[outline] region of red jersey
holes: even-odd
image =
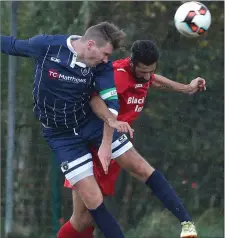
[[[114,78],[117,91],[119,99],[120,108],[118,118],[118,120],[127,122],[130,124],[135,120],[136,120],[143,108],[148,91],[149,87],[151,86],[152,82],[154,79],[154,74],[152,77],[150,81],[146,83],[142,84],[136,82],[135,79],[132,74],[130,68],[130,59],[129,57],[127,58],[118,60],[114,62],[113,61],[114,74]]]
[[[130,58],[126,58],[113,62],[114,72],[114,78],[117,91],[119,99],[120,108],[118,118],[118,120],[125,121],[131,124],[135,120],[136,120],[143,108],[148,91],[151,84],[154,79],[154,74],[149,82],[142,84],[138,84],[135,80],[130,70]],[[115,160],[111,160],[107,176],[104,172],[101,164],[98,158],[97,150],[91,148],[93,158],[94,168],[94,174],[97,182],[100,187],[103,194],[106,195],[114,195],[114,188],[120,169],[119,165],[117,164]],[[64,187],[73,188],[66,179],[65,182]]]

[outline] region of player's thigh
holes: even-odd
[[[93,163],[91,154],[88,149],[87,142],[83,139],[82,134],[76,133],[71,129],[62,129],[64,130],[44,128],[44,136],[52,150],[54,151],[57,162],[60,164],[62,172],[63,172],[66,178],[70,183],[72,185],[74,185],[85,204],[89,208],[94,208],[98,206],[103,200],[101,192],[99,187],[93,175]]]
[[[74,189],[72,189],[72,193],[73,209],[73,215],[74,213],[77,217],[79,213],[80,214],[81,214],[86,212],[87,210],[87,208],[84,203],[81,197],[78,192]]]
[[[117,163],[121,166],[120,167],[126,170],[131,173],[131,175],[137,178],[142,181],[146,181],[147,178],[154,172],[154,168],[136,151],[134,147],[132,147],[124,153],[117,158],[116,159]]]
[[[89,176],[93,175],[93,163],[91,154],[89,151],[87,144],[79,134],[75,133],[73,129],[43,128],[43,134],[53,152],[54,152],[57,163],[59,164],[63,173],[69,182],[73,185],[80,180]]]
[[[92,225],[93,220],[91,215],[90,214],[81,197],[78,192],[74,189],[72,191],[73,209],[73,214],[70,220],[74,227],[80,231],[82,231],[84,228],[89,226]]]

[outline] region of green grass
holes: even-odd
[[[181,232],[181,228],[179,223],[176,218],[173,217],[169,212],[165,210],[166,211],[160,212],[154,212],[151,216],[147,216],[143,218],[140,222],[137,227],[130,230],[126,233],[126,238],[178,238]],[[200,216],[199,216],[194,219],[198,232],[199,238],[224,238],[224,219],[223,210],[215,209],[209,209],[204,213]]]
[[[162,212],[153,212],[151,216],[146,216],[142,218],[137,227],[130,230],[126,233],[126,238],[179,238],[181,228],[177,219],[173,216],[166,210]],[[210,209],[205,212],[199,216],[194,219],[198,232],[200,238],[224,238],[224,214],[222,209]],[[45,233],[47,232],[43,230],[39,232],[34,234],[27,238],[55,238],[48,234]],[[1,237],[3,238],[3,231],[4,223],[4,219],[1,219]],[[23,237],[21,233],[21,236],[15,236],[18,238]],[[97,236],[94,238],[98,238]]]

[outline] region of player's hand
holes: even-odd
[[[112,128],[116,129],[118,132],[123,133],[129,133],[130,137],[133,138],[133,135],[134,131],[128,123],[126,122],[114,120],[113,120],[109,122],[109,126]]]
[[[108,175],[108,169],[112,155],[112,153],[111,144],[102,143],[100,146],[99,150],[98,151],[98,156],[101,163],[104,171],[106,175],[107,173]]]
[[[197,92],[201,92],[206,90],[206,84],[205,79],[198,77],[194,79],[190,82],[189,87],[188,93],[191,94],[193,94]]]

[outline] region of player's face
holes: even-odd
[[[98,47],[95,42],[96,41],[89,40],[88,43],[86,58],[86,62],[89,66],[93,67],[101,63],[107,63],[112,53],[113,49],[112,45],[110,43],[106,43],[104,46]]]
[[[134,66],[132,62],[131,64],[132,72],[133,72],[135,79],[138,83],[146,83],[150,80],[152,75],[156,69],[156,63],[154,63],[150,65],[145,65],[142,63],[138,63],[135,65]]]

